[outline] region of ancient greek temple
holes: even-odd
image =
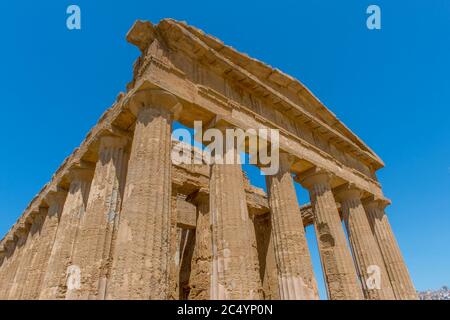
[[[224,44],[219,40],[185,23],[166,18],[156,25],[138,20],[127,34],[127,40],[138,47],[142,53],[134,65],[133,77],[125,93],[120,93],[112,107],[105,112],[80,145],[62,164],[50,180],[36,196],[0,243],[0,299],[255,299],[318,300],[318,290],[304,229],[310,225],[314,227],[328,299],[417,299],[415,290],[385,211],[390,202],[383,194],[375,172],[384,166],[382,160],[329,110],[299,81]],[[171,138],[174,120],[190,128],[195,120],[220,128],[269,128],[279,130],[280,167],[277,174],[266,176],[267,192],[252,186],[239,164],[173,164],[171,151],[181,144]],[[310,204],[299,205],[295,189],[297,182],[310,193]]]

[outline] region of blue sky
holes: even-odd
[[[183,20],[216,36],[228,44],[297,78],[310,88],[338,117],[358,135],[385,161],[386,165],[378,174],[386,195],[394,201],[387,211],[417,289],[436,288],[450,283],[450,207],[450,2],[445,0],[423,1],[414,0],[378,1],[351,0],[343,1],[322,0],[296,1],[96,1],[2,1],[0,5],[0,31],[2,44],[0,52],[0,89],[2,118],[0,132],[4,142],[0,159],[0,236],[4,235],[33,197],[49,179],[62,162],[79,144],[106,108],[110,106],[131,78],[133,62],[140,52],[125,41],[125,34],[137,18],[156,22],[165,17]],[[70,31],[65,27],[66,9],[71,4],[80,5],[82,13],[82,31]],[[366,8],[371,4],[378,4],[382,11],[382,30],[370,32],[366,27]],[[325,294],[313,231],[307,230],[322,298]],[[255,185],[264,186],[264,180],[251,168],[245,167]],[[307,193],[298,187],[299,203],[308,202]]]

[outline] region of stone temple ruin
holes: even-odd
[[[314,225],[329,299],[418,299],[384,209],[391,202],[384,196],[375,172],[384,166],[380,158],[297,80],[225,45],[220,41],[185,23],[166,18],[156,25],[138,20],[127,34],[127,40],[138,47],[142,54],[135,63],[133,79],[111,108],[104,113],[79,147],[66,159],[0,243],[0,299],[318,299],[318,293],[305,234],[305,226]],[[267,193],[250,185],[240,165],[214,164],[174,165],[171,160],[172,145],[180,145],[171,141],[172,124],[175,120],[188,127],[198,120],[221,128],[272,128],[280,131],[280,169],[277,175],[267,176]],[[299,182],[310,193],[310,204],[299,207],[293,181]]]

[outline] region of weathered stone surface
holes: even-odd
[[[71,263],[80,269],[80,286],[67,290],[66,299],[104,299],[106,287],[112,259],[112,242],[116,235],[118,218],[120,211],[128,156],[126,151],[127,139],[118,137],[106,136],[101,138],[99,156],[91,186],[86,211],[81,220],[78,239],[74,246],[74,251]]]
[[[188,229],[194,229],[196,228],[197,220],[197,209],[195,205],[189,202],[182,198],[178,197],[177,200],[177,226],[181,228]]]
[[[210,298],[211,280],[212,258],[211,235],[211,220],[209,200],[209,195],[200,191],[193,196],[192,202],[196,204],[197,210],[196,218],[195,241],[193,255],[191,265],[191,269],[189,281],[189,289],[188,300],[209,300]]]
[[[32,217],[33,221],[29,221],[29,233],[27,237],[26,242],[23,249],[23,255],[17,269],[12,286],[9,293],[9,300],[15,300],[20,299],[22,295],[24,290],[29,290],[26,286],[26,280],[28,275],[32,270],[32,262],[36,248],[38,244],[40,235],[40,231],[42,227],[43,222],[47,214],[47,209],[41,207]]]
[[[260,299],[262,291],[259,275],[259,271],[253,260],[254,254],[251,243],[252,237],[250,230],[249,217],[245,197],[243,176],[241,166],[237,164],[213,164],[211,168],[210,191],[210,203],[212,222],[212,248],[213,256],[211,280],[211,299]]]
[[[254,224],[254,230],[256,239],[260,274],[260,278],[262,283],[265,300],[279,300],[280,296],[277,265],[275,257],[272,228],[270,213],[258,216],[254,216],[253,220]]]
[[[130,157],[122,210],[120,220],[111,273],[111,280],[108,285],[107,294],[107,299],[168,299],[169,287],[168,275],[170,254],[169,248],[171,207],[171,161],[170,157],[171,145],[171,136],[172,110],[179,105],[175,98],[162,91],[139,91],[130,101],[129,106],[136,115],[137,119]]]
[[[375,300],[391,300],[395,298],[385,266],[384,261],[371,229],[368,219],[361,202],[361,192],[349,186],[344,186],[337,192],[337,196],[341,204],[341,208],[353,254],[363,290],[366,299]],[[377,276],[381,277],[379,281],[375,280]]]
[[[13,235],[9,235],[4,240],[4,245],[6,250],[4,259],[2,267],[2,271],[0,275],[0,300],[6,300],[8,297],[9,289],[12,281],[15,274],[14,269],[14,262],[16,258],[20,255],[20,250],[19,245]],[[24,241],[24,239],[21,240]]]
[[[368,216],[369,222],[382,254],[389,277],[390,283],[394,292],[396,299],[401,300],[417,300],[418,296],[410,277],[408,270],[404,261],[396,239],[392,230],[387,216],[385,213],[384,209],[387,204],[385,201],[370,200],[365,203],[365,210]]]
[[[18,229],[16,235],[6,238],[5,244],[6,248],[6,256],[2,273],[0,280],[0,300],[4,300],[8,299],[9,292],[14,281],[17,269],[17,265],[19,261],[23,251],[23,247],[25,243],[27,235],[22,226],[22,229]]]
[[[16,292],[19,285],[16,281],[16,277],[20,277],[20,269],[21,265],[25,258],[26,253],[28,248],[27,244],[30,230],[30,225],[24,224],[19,228],[17,230],[15,236],[17,240],[16,245],[14,256],[12,260],[8,271],[9,275],[7,279],[6,284],[5,297],[9,299],[15,299]]]
[[[305,175],[301,180],[302,185],[309,189],[310,198],[314,214],[314,224],[328,295],[331,300],[345,300],[362,299],[363,297],[361,289],[358,283],[357,276],[350,250],[347,245],[346,239],[339,215],[330,185],[330,178],[328,174],[324,172],[313,170]]]
[[[178,227],[177,220],[178,212],[177,208],[178,198],[178,192],[176,185],[172,188],[171,204],[171,208],[172,212],[170,220],[170,232],[169,247],[170,255],[169,264],[169,289],[168,300],[179,300],[179,274],[180,256],[179,249],[180,245],[179,240],[179,234],[180,228]]]
[[[280,169],[277,175],[267,176],[267,181],[269,198],[269,202],[271,210],[271,219],[275,253],[278,270],[278,277],[280,296],[282,300],[314,300],[318,299],[317,283],[313,271],[310,254],[306,240],[304,228],[299,208],[295,189],[290,169],[292,162],[287,154],[280,154]]]
[[[40,296],[42,282],[46,273],[54,242],[57,232],[59,221],[67,195],[67,193],[63,191],[59,191],[48,194],[46,200],[49,207],[41,229],[40,235],[32,260],[30,269],[27,275],[25,287],[28,289],[22,291],[21,298],[27,300],[36,299]]]
[[[64,299],[67,289],[67,284],[73,253],[74,246],[77,242],[77,237],[79,230],[79,223],[85,212],[93,171],[90,169],[74,169],[71,173],[71,180],[70,187],[61,216],[48,264],[46,272],[41,288],[39,298],[44,300],[55,299]]]

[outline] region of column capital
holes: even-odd
[[[383,198],[379,198],[374,196],[370,196],[366,198],[365,198],[362,200],[363,206],[369,209],[375,209],[384,210],[387,206],[391,204],[391,201],[387,199]]]
[[[94,168],[80,168],[76,167],[74,168],[70,168],[69,171],[68,176],[71,181],[84,181],[88,182],[91,181],[94,174]]]
[[[30,225],[24,222],[19,222],[14,231],[13,230],[14,238],[18,239],[16,240],[18,241],[16,242],[21,244],[26,237],[29,231],[30,227]]]
[[[2,244],[0,244],[0,259],[1,259],[6,256],[6,250],[4,245]]]
[[[110,135],[104,135],[99,138],[100,146],[100,150],[104,148],[112,147],[115,148],[122,148],[126,147],[130,139],[129,137],[116,136]]]
[[[143,107],[151,107],[164,109],[173,114],[175,118],[177,118],[182,109],[182,106],[178,99],[172,94],[165,90],[152,88],[153,89],[139,89],[136,91],[124,101],[124,105],[137,117],[139,110]]]
[[[280,168],[284,170],[285,171],[290,171],[290,170],[292,166],[295,162],[296,161],[296,157],[284,151],[282,151],[280,150],[279,154],[280,164]]]
[[[16,241],[15,240],[13,234],[9,234],[4,238],[3,243],[3,244],[6,254],[10,255],[13,251],[14,253]]]
[[[308,189],[312,188],[314,185],[319,184],[330,184],[333,177],[333,174],[326,170],[322,168],[316,167],[309,169],[303,173],[298,175],[296,180],[304,187]]]
[[[67,196],[67,192],[65,191],[60,190],[58,191],[51,191],[46,195],[45,200],[45,201],[49,207],[55,205],[62,205],[64,202]]]
[[[350,183],[347,183],[333,190],[337,201],[341,202],[349,200],[361,200],[361,197],[363,193],[363,191],[359,189],[354,185]]]
[[[39,207],[34,207],[30,212],[24,219],[26,224],[32,225],[33,223],[37,218],[40,212],[39,209]]]

